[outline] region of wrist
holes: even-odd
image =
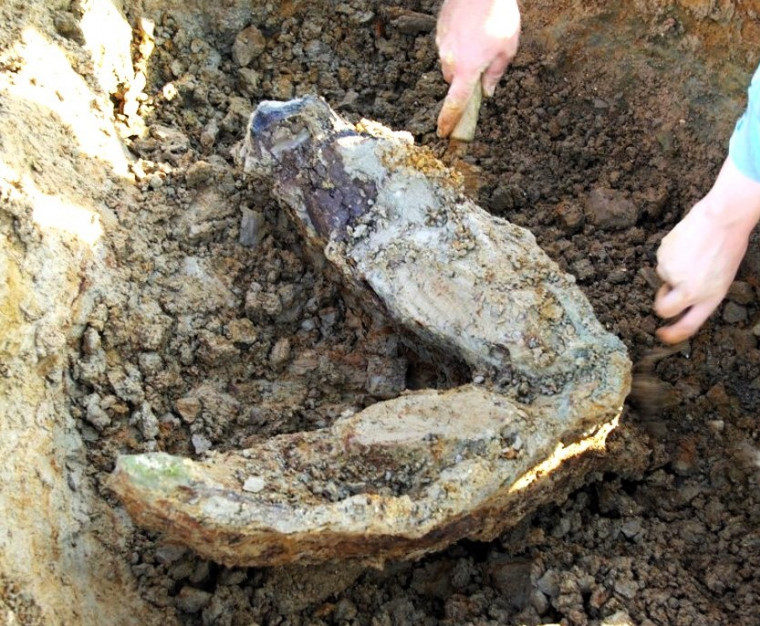
[[[749,178],[738,169],[729,156],[725,162],[711,190],[700,203],[700,209],[716,228],[724,228],[744,232],[748,235],[760,219],[760,183]]]

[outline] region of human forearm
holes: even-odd
[[[753,76],[748,92],[748,107],[736,125],[729,144],[729,154],[711,189],[663,240],[657,253],[658,263],[657,270],[664,282],[655,299],[654,308],[657,314],[665,318],[679,318],[675,322],[660,329],[657,334],[664,342],[675,343],[693,335],[725,296],[735,276],[747,248],[750,233],[760,219],[760,67]]]
[[[654,309],[663,318],[680,317],[677,321],[660,329],[657,334],[666,343],[677,343],[694,334],[724,298],[735,276],[746,250],[750,233],[760,218],[760,184],[741,173],[729,156],[711,190],[681,221],[663,240],[657,254],[658,262],[657,271],[665,283],[655,298]]]
[[[760,182],[753,180],[739,170],[733,158],[729,156],[724,163],[719,174],[710,190],[703,200],[707,217],[714,223],[716,227],[737,229],[743,231],[748,235],[760,219]]]

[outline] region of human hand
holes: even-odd
[[[493,93],[499,80],[517,52],[520,30],[520,15],[517,0],[445,0],[438,18],[436,38],[444,79],[451,85],[438,118],[438,136],[445,137],[453,133],[469,104],[476,118],[481,90],[489,98]]]
[[[678,343],[693,335],[724,298],[735,276],[747,248],[749,235],[760,217],[760,184],[744,176],[728,158],[725,163],[713,187],[672,230],[662,241],[657,253],[657,272],[665,283],[657,293],[653,308],[660,317],[673,318],[682,315],[678,320],[657,330],[658,338],[667,343]]]

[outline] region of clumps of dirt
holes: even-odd
[[[434,153],[455,162],[481,206],[533,231],[542,247],[580,283],[604,325],[623,339],[635,361],[653,348],[658,321],[651,311],[656,245],[679,218],[707,190],[720,165],[754,63],[753,24],[738,3],[700,3],[651,0],[612,7],[607,3],[533,2],[523,8],[525,29],[520,54],[493,98],[485,103],[474,143],[455,152],[435,137],[435,117],[445,89],[431,33],[437,2],[417,0],[400,7],[378,7],[369,1],[228,3],[220,10],[203,3],[146,0],[126,6],[145,86],[113,90],[119,129],[131,154],[134,184],[99,184],[94,192],[106,231],[104,262],[114,273],[108,285],[80,284],[93,306],[67,350],[66,398],[88,451],[84,473],[100,485],[120,453],[161,450],[190,456],[249,445],[275,434],[324,427],[346,410],[357,410],[409,388],[449,385],[449,371],[415,356],[392,331],[350,303],[264,190],[243,176],[234,159],[248,116],[258,101],[317,93],[354,122],[363,116],[411,133]],[[178,624],[548,624],[753,624],[760,592],[760,506],[758,499],[760,368],[760,264],[756,240],[725,303],[688,347],[651,365],[668,403],[646,411],[631,405],[594,482],[489,545],[464,542],[418,563],[397,563],[375,572],[354,564],[264,569],[223,568],[149,533],[135,531],[114,548],[136,577],[141,598]],[[32,600],[3,581],[0,611],[31,624],[40,619]],[[36,6],[34,17],[78,46],[79,33],[70,17]],[[9,218],[28,244],[40,245],[18,215]],[[47,185],[54,158],[31,173]],[[75,157],[77,178],[100,162]],[[636,459],[646,449],[648,471],[628,471]],[[62,133],[56,159],[66,156],[72,133]],[[17,6],[7,17],[19,32],[23,13]],[[73,65],[92,82],[92,66],[76,60]],[[102,487],[98,494],[118,511],[113,495]]]
[[[43,626],[45,622],[41,611],[30,594],[26,593],[18,584],[10,581],[4,576],[0,576],[0,623],[9,625],[18,624],[26,626]]]
[[[149,135],[128,140],[142,172],[135,195],[112,205],[120,226],[110,236],[125,281],[96,308],[79,355],[73,355],[75,388],[94,471],[106,473],[117,453],[158,449],[188,455],[245,445],[276,433],[324,427],[341,413],[398,393],[416,375],[398,338],[347,303],[264,191],[253,187],[235,166],[234,150],[256,101],[317,92],[350,118],[367,117],[410,132],[441,156],[447,147],[433,135],[436,109],[444,93],[431,33],[400,30],[386,12],[355,1],[329,7],[261,4],[239,30],[215,38],[193,36],[188,14],[165,11],[156,24],[145,107]],[[137,531],[133,539],[131,564],[145,600],[175,610],[179,623],[430,624],[496,623],[639,624],[749,622],[756,601],[759,542],[754,539],[757,472],[746,459],[756,435],[751,384],[760,377],[760,354],[749,322],[758,314],[755,271],[738,283],[719,317],[684,352],[661,360],[651,369],[680,402],[640,420],[629,410],[624,429],[651,449],[651,471],[644,476],[626,476],[624,452],[618,469],[490,545],[464,543],[420,563],[391,565],[382,572],[334,568],[226,569]],[[653,258],[660,238],[701,194],[723,158],[723,143],[704,141],[704,124],[713,124],[713,136],[726,136],[738,107],[734,100],[700,100],[693,95],[711,89],[709,78],[697,73],[698,55],[675,62],[665,51],[683,45],[685,33],[671,29],[652,41],[667,15],[623,29],[628,45],[608,33],[631,18],[600,9],[582,19],[563,7],[552,30],[531,30],[529,8],[522,51],[495,98],[485,105],[476,141],[457,155],[469,176],[476,175],[479,202],[489,210],[533,231],[545,249],[583,285],[604,325],[624,339],[635,357],[652,348],[657,320],[650,311]],[[434,16],[433,3],[418,2],[407,8]],[[426,385],[443,376],[422,362]],[[628,43],[650,41],[636,52]]]

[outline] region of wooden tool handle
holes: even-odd
[[[470,142],[474,137],[477,125],[480,107],[482,99],[482,85],[479,79],[468,102],[465,111],[451,134],[451,139]]]

